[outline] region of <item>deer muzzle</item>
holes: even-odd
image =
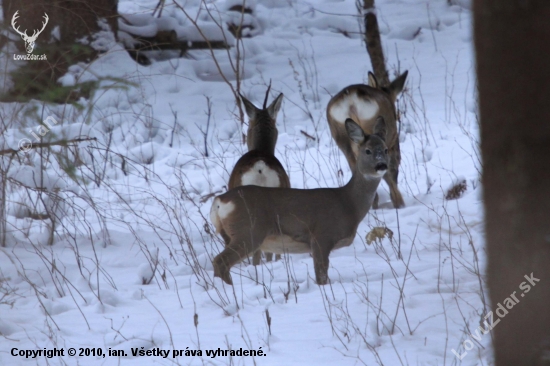
[[[380,162],[376,164],[375,168],[377,172],[381,173],[387,171],[388,167],[389,166],[385,163]]]

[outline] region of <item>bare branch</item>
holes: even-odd
[[[62,140],[51,142],[47,142],[31,143],[30,145],[26,145],[17,149],[10,149],[0,150],[0,156],[4,155],[15,154],[19,152],[25,152],[31,149],[35,149],[40,148],[56,146],[63,146],[65,147],[70,145],[70,144],[87,141],[97,141],[97,138],[93,137],[84,137],[82,138],[78,138],[70,140]]]

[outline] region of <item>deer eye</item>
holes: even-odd
[[[387,154],[388,154],[388,149],[385,149],[384,153]]]
[[[370,149],[366,149],[365,151],[367,155],[370,155],[372,153]]]

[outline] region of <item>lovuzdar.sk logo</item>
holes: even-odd
[[[11,23],[14,30],[21,36],[25,43],[25,46],[27,53],[26,55],[18,55],[14,54],[14,60],[45,60],[47,59],[45,54],[41,55],[36,55],[32,54],[34,49],[36,40],[45,28],[48,23],[49,17],[45,12],[44,15],[44,20],[42,23],[42,29],[38,30],[33,30],[33,33],[30,37],[27,33],[27,28],[23,32],[19,30],[19,26],[16,26],[16,21],[19,17],[17,10],[13,15]]]

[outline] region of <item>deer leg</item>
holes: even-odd
[[[379,203],[379,198],[378,193],[375,193],[375,196],[372,204],[372,208],[374,209],[378,209]]]
[[[261,253],[263,253],[259,250],[258,249],[255,253],[254,251],[253,260],[253,265],[256,266],[260,264],[261,262]],[[220,233],[225,243],[226,247],[230,244],[231,239],[223,229],[222,229]],[[271,261],[271,256],[268,257],[268,253],[266,253],[266,261]],[[269,253],[270,256],[271,254],[272,253]]]
[[[390,163],[389,161],[390,168],[390,172],[392,176],[392,178],[397,184],[398,180],[399,168],[401,160],[400,147],[398,139],[395,144],[392,148],[390,154]]]
[[[232,266],[240,261],[244,257],[248,254],[244,246],[236,247],[238,248],[228,246],[219,254],[213,259],[214,275],[215,277],[219,277],[225,282],[230,285],[233,284],[230,273],[230,270]]]
[[[331,132],[334,139],[336,143],[339,148],[344,154],[348,162],[348,164],[351,170],[354,171],[356,162],[356,159],[352,149],[352,147],[346,133],[344,128],[340,134],[336,131],[332,131],[332,127],[330,124],[331,128]]]
[[[258,239],[260,237],[259,233],[252,233],[250,234],[240,235],[232,237],[229,244],[223,251],[214,258],[213,263],[215,277],[219,277],[228,284],[233,285],[230,272],[232,267],[250,254],[256,251],[260,253],[262,251],[256,250],[259,246],[254,243],[261,243],[264,238]]]
[[[261,257],[262,251],[260,250],[259,250],[255,252],[253,258],[253,265],[257,266],[258,265],[261,263]],[[263,252],[264,253],[266,262],[271,262],[273,259],[273,253],[267,252]],[[281,259],[281,255],[280,254],[276,254],[275,259],[275,261],[277,261]]]
[[[389,153],[390,157],[389,162],[389,168],[387,172],[384,176],[384,179],[388,185],[390,190],[390,195],[392,203],[395,208],[400,208],[405,206],[403,198],[398,188],[397,182],[398,180],[399,166],[401,158],[400,153],[399,143],[397,142],[391,149]]]
[[[266,258],[266,262],[271,262],[273,259],[273,253],[268,252],[264,252],[264,254]],[[275,261],[277,261],[281,259],[281,255],[280,254],[276,254],[275,257]]]
[[[261,262],[262,251],[260,250],[256,250],[258,251],[254,252],[252,264],[253,263],[254,267],[255,266],[259,265]],[[268,261],[271,259],[268,260],[267,253],[266,254],[266,261]]]
[[[388,185],[390,190],[390,197],[394,207],[396,208],[400,208],[405,206],[403,197],[402,196],[397,186],[397,184],[393,179],[390,174],[384,174],[384,179]]]
[[[224,241],[226,246],[230,244],[231,239],[227,234],[223,228],[222,227],[220,234],[222,237]]]
[[[328,277],[329,257],[330,251],[328,243],[322,242],[320,240],[312,239],[312,253],[316,278],[317,285],[323,285],[327,284],[329,280]]]

